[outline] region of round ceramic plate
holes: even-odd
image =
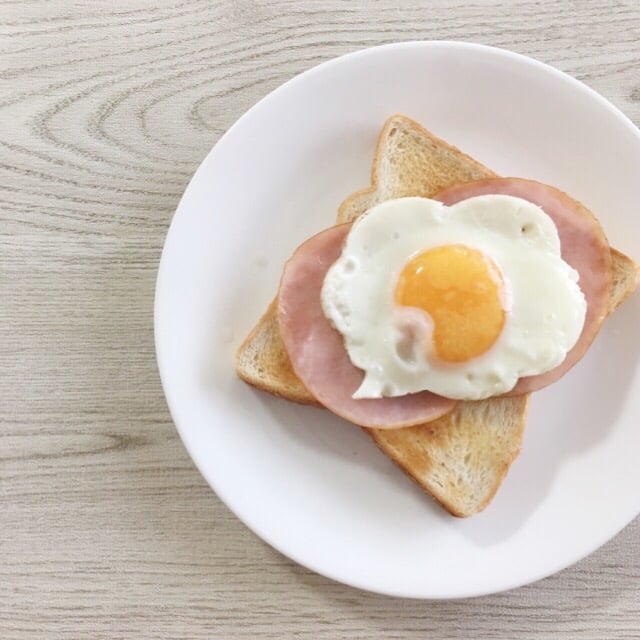
[[[637,335],[640,295],[633,296],[606,324],[587,356],[557,384],[534,395],[522,450],[492,504],[480,515],[464,520],[451,517],[422,492],[358,429],[325,411],[277,399],[239,382],[234,373],[234,352],[275,295],[283,263],[302,240],[333,223],[339,203],[354,190],[368,186],[376,138],[387,116],[402,112],[503,175],[523,176],[554,184],[588,205],[602,221],[612,245],[640,259],[640,180],[640,135],[632,123],[607,101],[576,80],[540,62],[499,49],[457,42],[409,42],[363,50],[318,66],[289,81],[255,105],[220,139],[193,177],[170,226],[159,270],[155,309],[156,348],[161,376],[171,413],[188,451],[215,492],[248,527],[278,550],[304,566],[339,581],[375,592],[417,598],[448,598],[486,594],[529,583],[570,565],[607,541],[640,512],[640,384]]]

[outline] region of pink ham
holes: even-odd
[[[322,405],[343,418],[363,426],[377,428],[398,428],[431,421],[450,411],[455,405],[454,401],[426,392],[395,398],[355,400],[351,397],[363,378],[363,372],[351,364],[340,335],[325,318],[320,303],[320,292],[326,271],[340,255],[343,241],[352,225],[340,225],[318,234],[300,246],[285,267],[279,292],[278,319],[283,340],[295,372],[303,383]],[[533,181],[515,178],[497,178],[462,184],[439,193],[435,198],[449,205],[474,196],[486,194],[505,194],[520,197],[538,205],[554,220],[560,237],[563,257],[580,275],[579,283],[587,301],[587,312],[584,327],[578,342],[559,366],[544,374],[521,379],[508,396],[531,392],[553,383],[568,371],[584,354],[595,337],[607,314],[611,283],[611,261],[609,245],[599,223],[587,209],[556,188]]]
[[[564,193],[550,186],[530,180],[515,178],[496,178],[467,183],[448,189],[433,197],[449,206],[471,197],[487,194],[504,194],[522,198],[538,205],[553,219],[559,234],[563,259],[580,273],[579,284],[587,301],[587,312],[584,327],[578,341],[559,366],[543,374],[522,378],[508,395],[516,395],[535,391],[556,381],[580,360],[597,334],[608,312],[608,302],[612,284],[610,248],[600,224],[587,209]]]
[[[365,399],[355,400],[351,397],[362,381],[363,372],[352,364],[344,347],[342,336],[333,328],[323,314],[320,299],[320,292],[326,272],[341,253],[343,241],[352,225],[348,224],[330,228],[313,237],[300,246],[285,266],[278,297],[278,320],[283,341],[295,372],[302,382],[321,404],[334,413],[358,425],[375,428],[396,428],[415,425],[433,420],[452,410],[456,402],[426,391],[397,398]]]

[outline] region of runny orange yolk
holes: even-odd
[[[505,321],[505,312],[502,302],[501,290],[503,285],[501,274],[495,263],[480,251],[459,244],[438,246],[418,254],[405,265],[397,281],[395,292],[395,302],[400,305],[414,307],[424,310],[430,317],[433,323],[432,339],[436,353],[441,360],[454,363],[464,362],[482,354],[490,348],[499,336]]]

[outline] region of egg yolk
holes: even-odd
[[[405,265],[396,284],[395,301],[399,305],[415,307],[423,310],[430,316],[433,323],[433,344],[438,357],[443,361],[455,363],[465,362],[482,354],[490,348],[499,336],[505,321],[501,292],[503,285],[501,274],[495,263],[480,251],[456,244],[439,246],[418,254]]]

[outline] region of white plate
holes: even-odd
[[[368,185],[375,139],[385,119],[396,111],[408,115],[500,173],[538,179],[560,187],[586,203],[599,216],[613,244],[640,259],[640,179],[640,134],[630,121],[603,98],[571,77],[534,60],[495,48],[455,42],[411,42],[368,49],[327,62],[291,80],[259,102],[226,133],[203,162],[186,191],[169,230],[158,274],[155,310],[156,346],[160,371],[170,410],[184,443],[207,481],[233,512],[260,537],[297,562],[341,582],[385,594],[425,598],[463,597],[495,592],[528,583],[566,567],[602,545],[640,512],[640,385],[637,332],[640,296],[633,296],[606,325],[585,359],[559,383],[535,395],[521,454],[489,509],[468,520],[453,519],[426,497],[377,449],[362,431],[323,411],[278,400],[238,382],[234,373],[233,352],[274,296],[283,262],[303,239],[332,223],[339,202],[354,190]]]

